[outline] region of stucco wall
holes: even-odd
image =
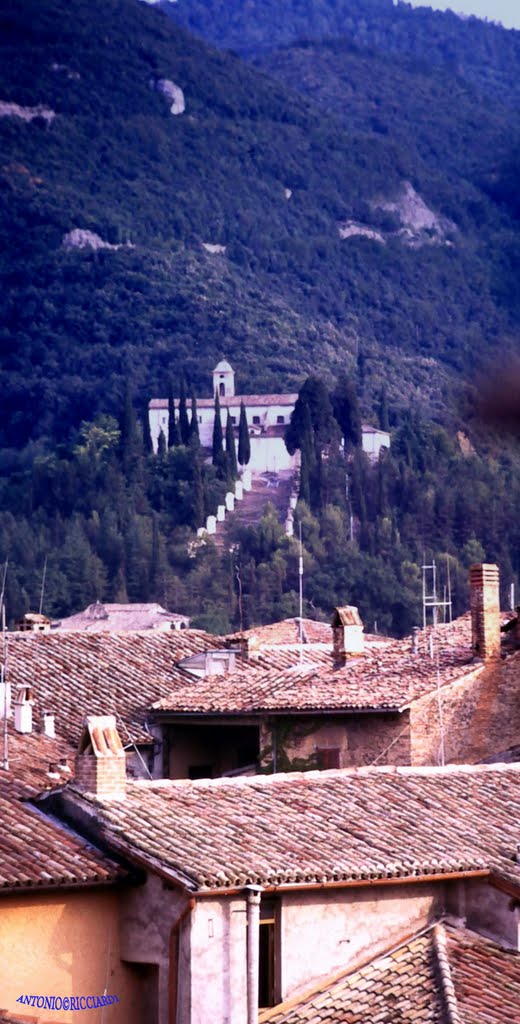
[[[157,876],[149,874],[145,884],[126,891],[121,902],[120,929],[121,956],[128,962],[138,964],[155,964],[158,968],[158,1021],[162,1024],[167,1024],[169,1017],[170,956],[174,953],[171,940],[173,927],[187,905],[187,895],[178,889],[169,887]],[[187,919],[180,930],[179,943],[179,960],[181,967],[178,972],[178,989],[177,1002],[179,1009],[179,1024],[183,1020],[189,1021],[190,986],[189,923]],[[154,1024],[150,1016],[150,1024]]]
[[[447,900],[447,911],[466,923],[468,928],[492,939],[505,947],[520,951],[520,919],[517,901],[488,883],[486,880],[469,880],[465,883],[461,882],[451,888]]]
[[[120,961],[118,892],[114,890],[84,890],[79,892],[7,896],[0,898],[0,1007],[23,1014],[36,1015],[43,1022],[47,1020],[73,1021],[82,1024],[142,1024],[141,979]],[[118,997],[119,1003],[107,1008],[72,1012],[35,1009],[15,1003],[19,995],[77,996],[102,995],[105,991]]]
[[[239,897],[226,900],[199,900],[191,916],[191,947],[196,953],[192,960],[191,989],[191,1018],[181,1017],[177,1024],[246,1024],[247,1018],[246,936],[246,903],[244,898]]]
[[[441,913],[444,906],[444,885],[425,884],[386,886],[358,889],[354,888],[284,895],[281,910],[281,977],[282,999],[288,998],[300,990],[307,988],[313,981],[356,963],[396,944],[412,932],[418,930]]]

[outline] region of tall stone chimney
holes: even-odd
[[[499,588],[499,570],[497,564],[474,564],[470,568],[470,601],[472,632],[472,646],[476,655],[487,661],[500,657],[500,611]]]
[[[362,654],[364,650],[364,641],[363,624],[356,606],[345,606],[336,608],[332,618],[333,642],[333,652],[334,660],[337,665],[344,664],[349,657]]]
[[[85,718],[75,763],[75,772],[74,787],[93,795],[102,800],[121,799],[125,797],[126,783],[126,762],[125,753],[116,726],[115,715],[89,716]]]

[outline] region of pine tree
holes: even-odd
[[[184,374],[182,374],[180,384],[179,415],[179,425],[181,444],[188,445],[190,434],[190,427],[187,410],[186,393],[186,387]]]
[[[168,448],[177,447],[180,443],[180,439],[175,410],[175,406],[172,380],[169,381],[168,398]]]
[[[241,466],[245,466],[250,462],[251,452],[250,438],[245,407],[242,400],[240,408],[239,430],[238,449],[238,461]]]
[[[230,411],[228,408],[226,424],[226,450],[227,476],[230,483],[234,482],[238,475],[238,469],[234,436],[234,431]]]
[[[197,409],[196,396],[194,391],[192,391],[191,400],[191,410],[190,433],[190,443],[194,439],[198,442],[200,442],[200,438],[199,429]]]
[[[220,402],[217,390],[215,393],[215,412],[212,443],[212,462],[216,469],[218,474],[221,478],[226,475],[226,459],[223,446],[223,436],[220,411]]]

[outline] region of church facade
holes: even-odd
[[[241,402],[244,403],[250,438],[251,456],[248,468],[254,473],[295,471],[299,463],[299,452],[290,455],[285,445],[284,435],[297,399],[297,394],[235,395],[234,371],[227,360],[221,360],[212,372],[212,398],[197,399],[197,409],[200,441],[204,448],[211,449],[215,411],[215,392],[219,394],[222,427],[224,433],[228,410],[234,427],[235,443],[238,447],[238,430]],[[168,399],[152,399],[149,406],[150,430],[155,450],[161,429],[167,437],[168,429]],[[175,399],[175,407],[178,411],[179,400]]]

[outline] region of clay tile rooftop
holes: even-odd
[[[0,895],[22,889],[107,885],[125,878],[127,874],[112,857],[106,855],[59,821],[44,815],[28,801],[43,790],[48,790],[71,780],[74,752],[64,741],[33,733],[21,735],[10,728],[7,740],[7,768],[3,767],[5,750],[2,737],[0,768],[0,820],[2,824],[0,839]]]
[[[307,994],[259,1014],[259,1024],[334,1024],[365,1024],[369,1021],[418,1024],[520,1024],[520,956],[466,929],[440,923],[360,968],[323,982]]]
[[[222,645],[219,639],[202,631],[188,629],[164,632],[152,630],[140,632],[105,633],[71,632],[39,634],[33,633],[9,633],[7,644],[8,677],[13,693],[20,687],[33,687],[35,728],[41,728],[44,712],[55,714],[56,732],[72,744],[77,745],[84,714],[116,714],[123,741],[150,742],[151,738],[145,727],[147,708],[176,685],[179,679],[178,661]]]
[[[227,890],[251,884],[273,887],[402,879],[492,873],[520,890],[520,866],[516,860],[520,811],[520,766],[497,765],[438,768],[371,768],[199,781],[128,781],[123,799],[98,800],[68,787],[64,798],[89,810],[103,837],[122,853],[149,856],[190,891]]]
[[[452,682],[478,667],[471,645],[471,618],[468,613],[451,623],[419,631],[415,653],[410,639],[384,640],[365,637],[364,653],[347,658],[344,664],[336,664],[331,645],[324,649],[321,644],[302,644],[300,660],[298,644],[294,643],[298,620],[292,620],[251,631],[248,640],[261,640],[253,645],[254,655],[247,664],[237,659],[235,672],[221,678],[217,688],[211,680],[179,681],[174,691],[158,700],[153,706],[155,712],[188,713],[241,713],[299,711],[379,710],[402,711],[414,700],[441,686]],[[282,659],[290,647],[283,641],[291,637],[291,665]],[[359,626],[360,621],[350,621],[352,609],[340,610],[348,613],[348,625]],[[323,624],[313,624],[328,629],[331,636],[333,631]]]

